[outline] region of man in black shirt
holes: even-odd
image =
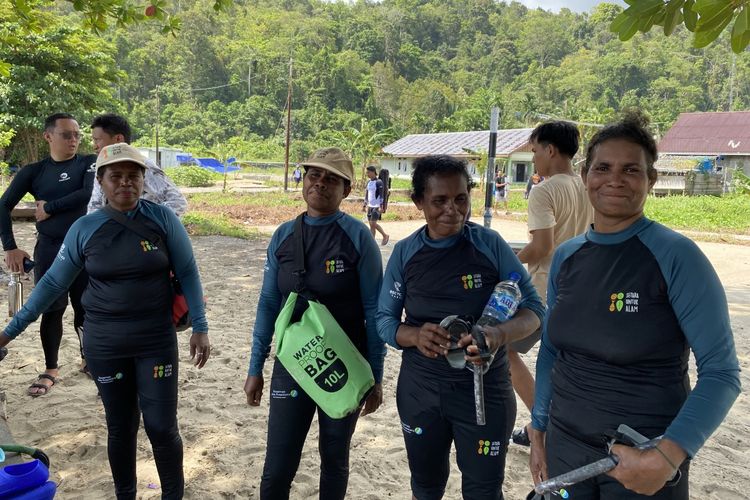
[[[95,155],[77,155],[81,137],[79,125],[71,114],[59,113],[50,116],[45,121],[44,137],[50,148],[50,156],[39,162],[27,165],[18,172],[0,199],[0,236],[5,254],[5,263],[11,272],[23,272],[23,260],[30,257],[27,252],[17,247],[13,234],[11,212],[22,198],[30,192],[36,200],[36,215],[37,242],[34,249],[34,281],[38,282],[51,265],[70,226],[85,213],[93,186]],[[46,394],[54,384],[58,375],[58,352],[62,336],[62,317],[67,305],[67,298],[64,294],[41,316],[40,332],[47,370],[29,387],[30,396],[38,396]],[[80,303],[81,296],[89,278],[83,272],[71,287],[69,292],[74,310],[74,326],[79,334],[83,321],[83,310]]]

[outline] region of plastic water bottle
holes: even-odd
[[[496,285],[479,321],[475,324],[483,335],[481,328],[485,326],[493,326],[506,321],[514,315],[521,300],[522,295],[517,283],[521,277],[518,273],[512,272],[507,280],[501,281]],[[475,411],[477,425],[485,425],[485,415],[483,381],[483,374],[491,366],[493,355],[489,355],[489,359],[480,367],[473,368]]]
[[[10,279],[8,285],[8,308],[9,317],[13,317],[23,306],[23,286],[20,273],[14,272],[10,272]]]
[[[480,326],[493,326],[506,321],[510,319],[515,313],[521,300],[522,296],[518,283],[521,277],[518,273],[514,272],[509,274],[508,279],[500,282],[496,285],[479,321],[476,323]]]

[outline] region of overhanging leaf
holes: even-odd
[[[735,8],[734,3],[730,1],[723,1],[718,5],[712,5],[703,9],[698,9],[698,2],[696,2],[695,10],[700,14],[696,28],[696,32],[707,31],[711,31],[721,25],[726,26],[733,16]]]
[[[639,19],[631,17],[623,24],[619,32],[619,39],[622,41],[626,41],[632,38],[638,30]]]
[[[612,32],[619,33],[625,23],[632,19],[632,17],[624,11],[617,15],[610,25],[610,29]]]
[[[681,19],[680,7],[685,3],[684,0],[670,0],[665,10],[665,16],[663,24],[664,32],[667,36],[671,35]]]
[[[750,42],[750,6],[746,5],[740,12],[736,19],[732,30],[731,41],[732,50],[736,53],[741,53]]]
[[[638,17],[650,16],[656,13],[663,8],[664,5],[663,0],[644,0],[633,4],[625,10],[630,13],[630,15]]]
[[[716,39],[726,27],[728,25],[732,18],[731,16],[727,16],[722,23],[713,30],[706,31],[702,31],[696,30],[694,38],[694,47],[698,48],[702,48],[708,45]]]
[[[698,19],[698,14],[693,9],[695,1],[693,0],[686,0],[682,10],[685,25],[688,30],[692,32],[695,32]]]

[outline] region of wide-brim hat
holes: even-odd
[[[350,182],[354,182],[354,171],[352,161],[341,149],[334,147],[320,149],[316,151],[305,161],[300,164],[305,167],[315,167],[323,169],[341,177]]]
[[[103,147],[97,158],[96,165],[97,173],[101,167],[124,162],[132,162],[146,169],[148,168],[145,157],[134,147],[126,143],[117,143]]]

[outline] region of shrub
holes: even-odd
[[[220,178],[219,174],[215,174],[208,170],[197,166],[179,166],[181,167],[168,168],[164,171],[178,186],[191,187],[205,187],[213,185],[215,180]]]

